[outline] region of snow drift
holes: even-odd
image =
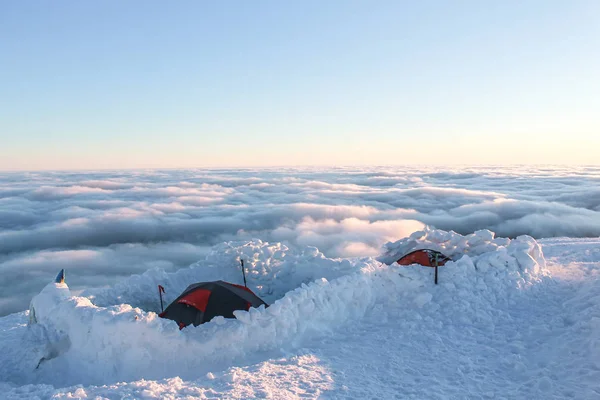
[[[434,312],[447,302],[455,302],[461,311],[460,324],[489,319],[493,302],[512,300],[519,292],[510,289],[528,287],[545,276],[545,263],[540,247],[534,239],[524,236],[512,240],[494,238],[493,232],[481,231],[465,237],[449,231],[424,230],[398,242],[386,244],[385,261],[394,253],[427,247],[441,250],[455,259],[440,268],[440,285],[433,286],[430,269],[417,266],[401,267],[396,264],[386,265],[373,258],[351,259],[328,259],[315,248],[292,249],[280,244],[271,244],[256,240],[244,243],[232,242],[218,246],[201,262],[172,274],[154,270],[130,278],[113,288],[91,291],[82,296],[73,296],[66,284],[50,283],[31,301],[38,324],[30,325],[20,344],[20,352],[29,354],[17,368],[5,365],[0,372],[14,383],[103,384],[124,380],[153,379],[176,376],[186,379],[236,363],[243,364],[266,352],[297,348],[310,338],[328,336],[345,325],[361,319],[371,310],[401,305],[419,312],[426,309]],[[236,319],[215,318],[209,323],[180,331],[174,322],[158,318],[156,284],[161,283],[173,298],[192,281],[223,279],[239,283],[241,276],[238,265],[240,257],[247,262],[249,287],[273,304],[269,307],[235,312]]]
[[[335,259],[327,258],[315,247],[292,248],[280,243],[269,243],[257,239],[250,241],[235,241],[223,243],[213,247],[205,259],[185,268],[172,273],[156,268],[139,275],[134,275],[110,288],[104,289],[92,289],[82,292],[83,296],[91,299],[95,305],[104,306],[126,303],[148,310],[157,311],[161,309],[156,291],[157,285],[161,284],[166,290],[165,299],[167,303],[173,300],[192,282],[217,280],[221,279],[232,283],[243,284],[240,260],[245,262],[248,286],[261,298],[270,303],[282,297],[289,291],[298,287],[303,283],[308,283],[323,277],[330,280],[347,274],[367,264],[371,259]]]

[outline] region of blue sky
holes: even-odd
[[[368,164],[599,163],[596,153],[600,147],[600,51],[600,1],[532,1],[493,2],[469,1],[333,1],[183,2],[133,1],[128,2],[28,1],[0,2],[0,169],[82,169],[109,168]]]

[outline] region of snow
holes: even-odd
[[[557,239],[535,240],[531,237],[497,238],[493,232],[485,230],[466,235],[426,228],[404,239],[386,244],[380,258],[327,258],[315,247],[295,247],[260,241],[228,242],[215,246],[204,260],[171,274],[157,268],[129,278],[110,288],[92,289],[74,296],[67,284],[50,283],[31,301],[37,323],[30,323],[30,311],[0,317],[0,398],[416,398],[571,398],[592,399],[600,397],[600,239]],[[236,312],[236,319],[217,318],[198,327],[179,330],[175,323],[159,318],[158,284],[165,286],[168,304],[191,282],[220,279],[242,284],[239,260],[245,261],[249,287],[272,306]],[[453,259],[439,270],[439,285],[433,283],[433,269],[414,265],[406,267],[393,262],[399,254],[420,248],[433,248]]]

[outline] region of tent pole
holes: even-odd
[[[243,274],[244,286],[247,287],[245,272],[244,263],[243,259],[240,260],[241,264],[242,272]]]
[[[163,302],[162,293],[164,293],[164,287],[163,287],[160,285],[158,285],[159,296],[160,300],[161,308],[161,313],[164,312]]]

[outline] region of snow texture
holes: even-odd
[[[297,248],[255,240],[248,242],[229,242],[216,246],[202,261],[172,274],[156,269],[128,278],[112,288],[90,290],[75,297],[66,284],[49,283],[32,301],[32,310],[0,318],[0,392],[4,398],[414,398],[569,398],[592,399],[600,397],[600,327],[599,240],[555,239],[539,242],[530,237],[496,238],[493,232],[484,230],[465,236],[453,232],[426,229],[397,242],[387,244],[381,258],[328,259],[314,247]],[[240,259],[246,261],[248,285],[272,306],[236,312],[236,319],[217,318],[198,327],[179,330],[174,322],[158,318],[158,283],[164,286],[171,301],[191,282],[222,279],[241,284]],[[430,248],[444,252],[454,260],[439,269],[439,285],[433,284],[433,269],[415,265],[404,267],[392,262],[399,254],[418,248]],[[36,322],[28,322],[34,309]]]

